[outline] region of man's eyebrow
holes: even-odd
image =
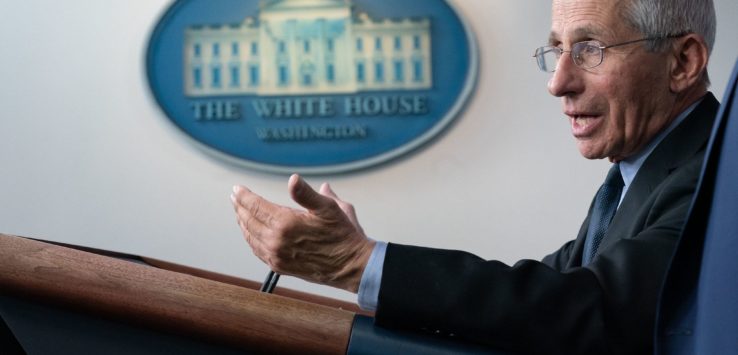
[[[553,45],[557,43],[558,41],[559,35],[555,31],[551,31],[549,35],[548,42],[549,45]]]
[[[599,38],[603,36],[604,31],[595,27],[587,26],[577,28],[571,31],[570,36],[573,42],[577,42],[583,40],[594,38]],[[549,45],[553,45],[561,42],[561,35],[555,31],[551,31],[549,35],[548,41]]]
[[[573,35],[577,38],[583,38],[581,39],[594,37],[596,38],[601,37],[603,34],[605,32],[598,28],[589,26],[590,27],[584,27],[578,28],[573,31]]]

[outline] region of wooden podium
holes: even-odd
[[[145,258],[130,257],[126,260],[19,237],[0,234],[0,295],[29,300],[97,317],[123,322],[130,325],[252,352],[285,354],[296,353],[345,354],[355,313],[356,307],[347,303],[287,290],[278,290],[277,295],[257,292],[258,282],[247,281]]]
[[[355,304],[281,288],[270,294],[258,292],[259,283],[143,257],[0,234],[0,354],[68,354],[91,353],[122,354],[408,354],[503,354],[480,346],[420,333],[385,329],[374,326],[372,315],[362,311]]]

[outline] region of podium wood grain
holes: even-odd
[[[355,313],[331,307],[301,301],[277,295],[262,293],[242,287],[68,248],[0,233],[0,292],[32,299],[176,334],[192,336],[245,349],[274,353],[296,353],[345,354]]]

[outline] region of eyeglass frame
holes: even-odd
[[[578,67],[584,69],[591,69],[601,65],[604,60],[604,53],[606,49],[612,48],[645,41],[661,40],[682,37],[690,32],[685,32],[678,34],[643,38],[619,43],[606,46],[599,46],[586,43],[597,42],[592,40],[576,42],[572,46],[570,50],[565,50],[555,46],[543,46],[536,49],[533,56],[536,60],[538,66],[541,71],[549,73],[553,73],[556,69],[549,71],[544,69],[541,63],[543,60],[543,55],[549,51],[542,50],[547,47],[551,51],[559,51],[557,61],[561,59],[561,56],[565,53],[569,52],[573,63]],[[586,67],[576,63],[577,61],[574,56],[574,48],[578,45],[583,45],[598,49],[600,53],[600,59],[597,64]]]

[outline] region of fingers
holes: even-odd
[[[253,218],[268,226],[270,225],[274,215],[279,211],[279,206],[272,203],[242,186],[236,185],[233,189],[232,200],[235,208],[243,214],[242,216],[247,223],[252,218]]]
[[[253,236],[255,235],[248,230],[248,225],[240,217],[237,218],[237,222],[241,229],[244,238],[251,248],[256,256],[263,260],[263,243],[261,239]]]
[[[256,242],[260,242],[269,231],[269,227],[257,219],[252,217],[248,212],[248,211],[241,207],[236,208],[237,221],[243,233],[244,237],[249,244],[253,246]]]
[[[237,217],[245,238],[252,247],[255,243],[255,239],[259,239],[269,231],[277,215],[281,212],[280,207],[264,199],[242,186],[234,186],[233,193],[231,197]]]
[[[306,182],[299,175],[295,174],[289,178],[288,186],[292,199],[303,207],[319,215],[323,212],[328,212],[331,208],[336,206],[336,204],[332,197],[322,195],[317,192]]]
[[[332,198],[335,200],[339,207],[349,219],[356,228],[358,230],[363,234],[363,230],[359,223],[354,206],[350,203],[347,202],[340,199],[337,195],[332,189],[328,183],[324,183],[321,185],[320,192],[321,194]]]
[[[242,231],[243,236],[255,255],[265,263],[271,266],[273,262],[268,241],[270,234],[271,228],[264,223],[267,221],[271,221],[275,218],[268,213],[274,213],[276,206],[265,200],[242,186],[235,186],[231,198],[237,218],[237,222]]]
[[[273,264],[268,251],[268,247],[264,241],[260,238],[255,236],[247,230],[248,228],[246,224],[242,220],[238,219],[238,223],[243,233],[244,238],[251,248],[254,255],[265,263],[271,267]]]
[[[293,199],[308,211],[298,210],[274,204],[240,186],[234,187],[232,200],[243,235],[255,255],[277,272],[303,278],[309,281],[322,283],[356,292],[358,287],[365,263],[372,250],[363,246],[371,243],[358,225],[351,205],[339,199],[328,184],[323,184],[318,193],[297,175],[293,175],[290,179],[288,188]]]
[[[323,196],[328,196],[334,199],[339,199],[328,183],[323,183],[320,188],[320,194],[325,195]]]
[[[337,195],[332,189],[328,183],[322,183],[320,190],[320,194],[331,198],[337,203],[341,210],[349,216],[354,213],[352,205],[340,199]]]

